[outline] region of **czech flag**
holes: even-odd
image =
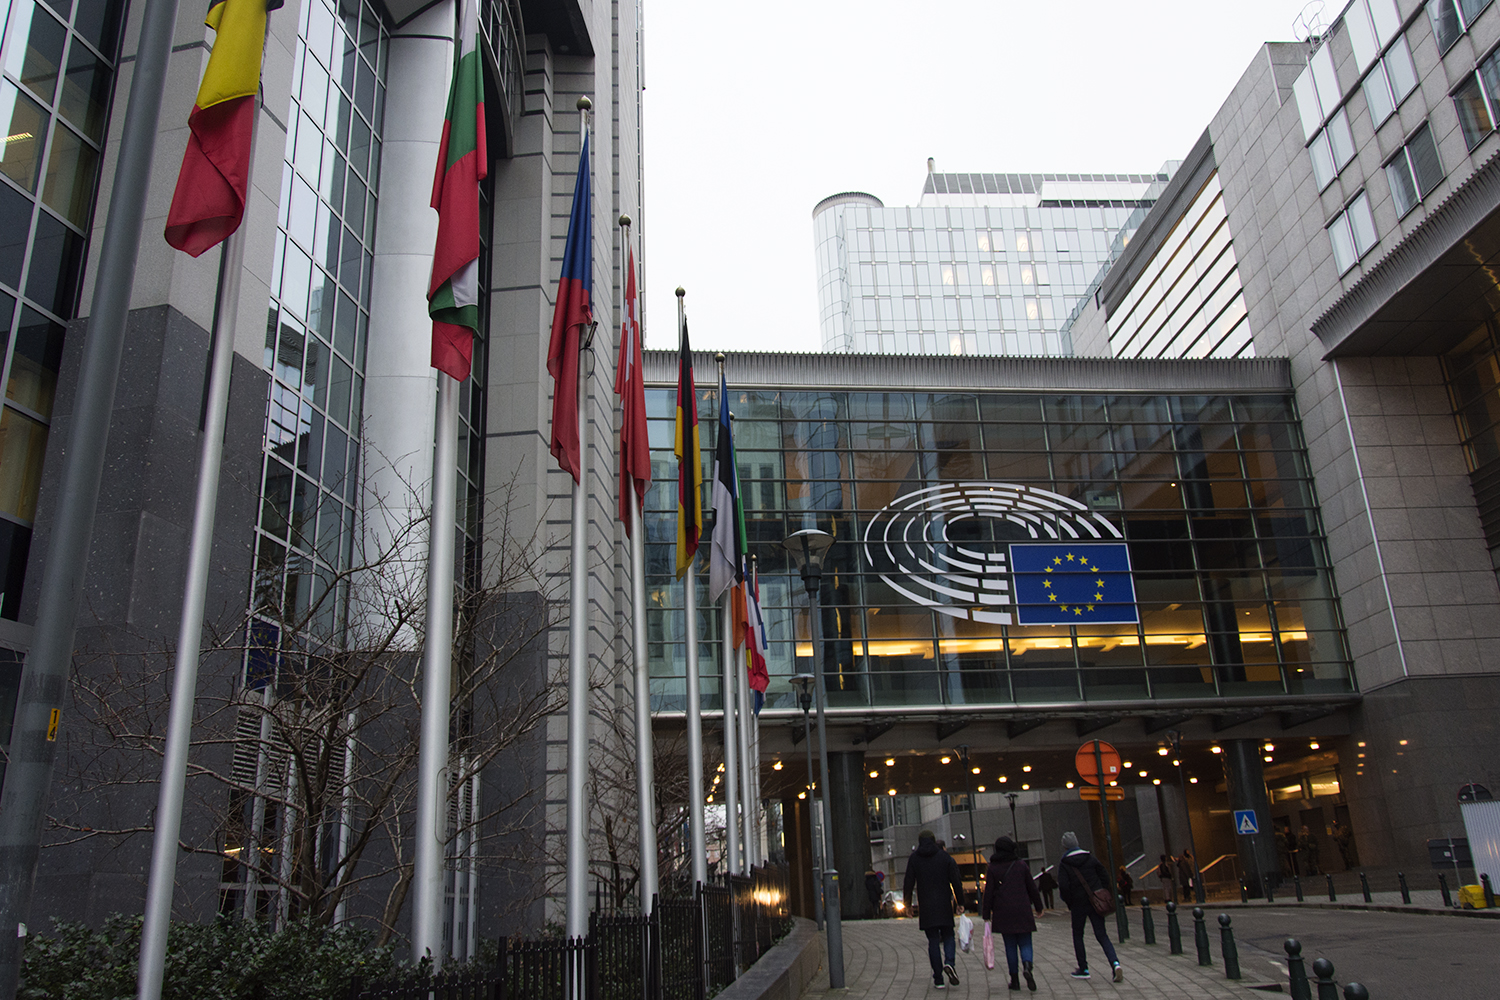
[[[580,156],[549,345],[547,368],[554,380],[551,451],[562,469],[570,473],[576,482],[580,482],[580,442],[577,409],[577,389],[580,347],[579,330],[592,321],[590,298],[592,273],[589,143],[585,134]]]

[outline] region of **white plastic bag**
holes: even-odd
[[[957,923],[957,936],[960,949],[967,954],[971,949],[973,934],[973,920],[966,914],[960,914]]]

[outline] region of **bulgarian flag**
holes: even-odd
[[[211,0],[205,24],[216,31],[213,48],[188,120],[190,135],[165,226],[165,240],[172,246],[196,258],[225,239],[239,228],[245,208],[253,129],[268,11],[282,6],[282,0]]]
[[[431,366],[461,382],[470,374],[473,340],[479,328],[478,259],[480,250],[479,183],[488,174],[482,65],[478,48],[477,0],[461,0],[455,67],[437,163],[431,205],[440,214],[428,298],[433,328]]]

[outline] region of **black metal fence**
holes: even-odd
[[[500,939],[497,960],[489,970],[463,969],[434,976],[412,969],[394,979],[370,985],[356,983],[350,1000],[671,1000],[701,1000],[721,990],[752,965],[790,928],[788,873],[784,865],[753,869],[749,876],[729,876],[722,885],[697,885],[693,897],[656,900],[651,914],[595,911],[583,938]]]

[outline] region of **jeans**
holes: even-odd
[[[1071,914],[1073,939],[1078,968],[1083,971],[1088,969],[1088,961],[1085,953],[1083,935],[1085,922],[1091,923],[1095,936],[1099,942],[1111,967],[1118,963],[1116,952],[1106,932],[1105,922],[1102,916],[1090,910],[1072,909]]]
[[[940,928],[931,928],[924,930],[928,940],[929,957],[935,983],[941,983],[943,964],[952,965],[955,961],[955,931],[952,926]]]
[[[1003,942],[1008,971],[1011,977],[1015,978],[1018,974],[1018,950],[1020,960],[1029,964],[1034,961],[1032,934],[1028,933],[1002,933]]]

